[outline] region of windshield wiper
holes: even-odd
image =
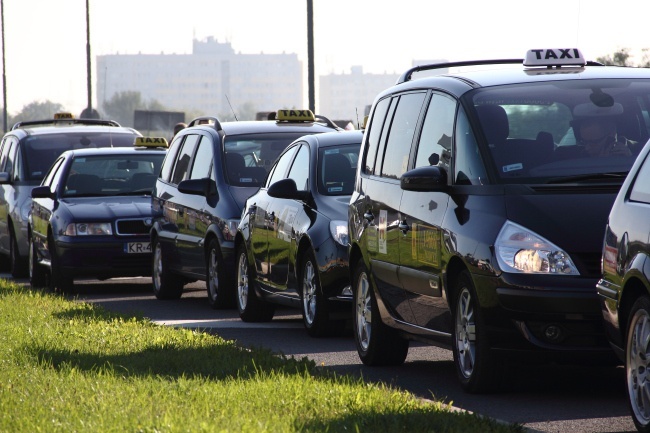
[[[550,184],[563,183],[573,182],[590,181],[597,181],[619,179],[623,180],[627,176],[628,172],[612,172],[608,173],[597,173],[583,174],[570,176],[558,177],[549,179],[546,183]]]

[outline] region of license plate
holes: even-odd
[[[132,254],[151,253],[151,246],[150,242],[131,242],[124,245],[126,246],[124,247],[126,254]]]

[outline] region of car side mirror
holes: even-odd
[[[34,188],[33,188],[31,192],[31,197],[34,198],[47,198],[54,199],[55,195],[51,190],[49,186],[38,186]]]
[[[11,177],[10,173],[6,172],[0,172],[0,184],[5,184],[10,183]]]
[[[187,194],[196,195],[200,195],[206,197],[210,197],[218,193],[217,192],[216,184],[213,179],[207,178],[200,179],[191,179],[182,181],[178,184],[178,188],[179,192]]]
[[[426,191],[430,192],[437,191],[443,191],[447,186],[447,172],[444,168],[437,166],[426,166],[424,167],[418,167],[403,174],[400,179],[400,185],[403,190],[410,191]]]
[[[277,198],[297,200],[302,201],[306,201],[309,195],[308,191],[301,191],[297,190],[297,185],[293,179],[287,178],[278,181],[269,186],[267,192],[269,196]]]

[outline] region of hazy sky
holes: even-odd
[[[622,48],[630,48],[636,60],[641,60],[643,48],[650,48],[648,25],[650,14],[650,0],[542,0],[535,2],[524,0],[398,0],[313,0],[316,77],[331,73],[350,73],[350,66],[361,65],[366,73],[399,73],[409,68],[412,60],[431,59],[467,60],[489,58],[522,58],[528,49],[578,47],[591,61]],[[305,82],[307,78],[307,0],[89,0],[93,101],[95,107],[95,56],[105,54],[191,54],[193,39],[203,40],[211,36],[222,42],[230,42],[237,53],[296,53],[303,63]],[[2,0],[4,7],[5,68],[8,112],[14,115],[30,102],[47,100],[61,104],[74,113],[79,113],[87,105],[86,41],[86,0]]]

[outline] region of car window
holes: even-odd
[[[586,87],[580,80],[550,81],[535,83],[503,85],[473,90],[467,96],[480,121],[480,128],[475,136],[484,143],[492,160],[485,162],[492,166],[501,183],[517,183],[546,182],[555,178],[611,172],[627,173],[640,149],[649,137],[648,109],[645,103],[650,97],[650,83],[640,79],[594,79]],[[630,152],[626,155],[618,154],[593,153],[586,145],[593,140],[579,138],[581,128],[587,121],[602,125],[612,123],[614,132],[607,136],[617,143],[625,143]]]
[[[173,141],[168,151],[164,161],[163,166],[160,173],[160,178],[165,181],[170,181],[171,174],[176,160],[176,156],[178,152],[182,146],[182,140],[185,136],[180,137],[178,135]]]
[[[212,165],[213,158],[212,151],[212,143],[208,136],[202,136],[197,149],[193,164],[189,179],[197,179],[208,178],[210,173],[210,169]]]
[[[375,174],[375,163],[380,141],[381,134],[388,110],[392,98],[386,98],[378,102],[374,111],[373,118],[368,127],[366,149],[366,155],[365,159],[364,172],[368,174]]]
[[[630,200],[640,202],[646,203],[650,203],[650,161],[647,157],[643,164],[640,168],[635,179],[632,187],[630,193]]]
[[[65,159],[63,157],[59,157],[53,164],[42,182],[42,185],[47,186],[51,186],[53,185],[53,181],[58,171],[58,169],[61,165]]]
[[[318,176],[318,187],[320,194],[327,195],[351,195],[354,189],[358,157],[360,145],[344,145],[346,146],[329,147],[320,149]]]
[[[461,108],[459,110],[456,128],[455,141],[455,153],[453,165],[454,167],[454,183],[464,185],[481,185],[489,183],[484,163],[481,157],[479,148],[465,111]]]
[[[15,144],[17,143],[17,139],[14,137],[10,137],[4,144],[2,150],[2,154],[0,158],[0,171],[5,172],[11,172],[12,166],[7,162],[11,159],[9,158],[10,153],[14,152]]]
[[[451,151],[453,131],[456,108],[456,101],[449,97],[444,95],[434,93],[431,98],[424,121],[421,134],[419,138],[416,156],[415,167],[420,167],[434,165],[440,166],[448,170],[450,166]]]
[[[198,135],[189,135],[184,142],[176,160],[171,181],[172,184],[178,184],[183,180],[187,179],[190,167],[189,166],[190,162],[198,141],[199,137]]]
[[[301,191],[308,190],[309,172],[309,148],[305,144],[299,147],[298,152],[287,177],[292,179],[296,182],[297,189]]]
[[[419,116],[426,93],[425,92],[401,95],[391,123],[386,145],[381,172],[381,176],[397,179],[407,170],[410,150]]]
[[[285,178],[285,174],[295,154],[298,149],[298,146],[293,146],[284,153],[280,157],[274,167],[272,173],[267,181],[266,186],[267,187],[281,179]]]

